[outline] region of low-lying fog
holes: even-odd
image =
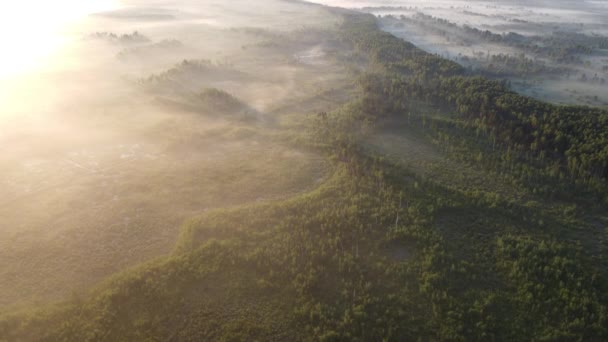
[[[314,0],[313,2],[334,6],[347,7],[375,14],[381,18],[380,24],[383,29],[417,45],[424,50],[444,56],[487,76],[502,79],[509,79],[514,89],[527,95],[557,103],[608,106],[608,2],[587,0],[533,1],[397,0]]]
[[[0,71],[0,271],[0,307],[55,300],[86,289],[119,270],[170,252],[182,222],[211,209],[288,197],[314,187],[327,173],[322,158],[288,140],[298,129],[301,114],[330,109],[349,99],[352,90],[347,73],[332,57],[339,49],[322,30],[339,24],[339,19],[323,8],[296,1],[195,0],[113,1],[96,0],[74,12],[57,22],[57,8],[46,4],[31,15],[31,26],[24,26],[8,8],[3,10],[3,50]],[[605,105],[608,74],[607,6],[600,1],[519,2],[416,1],[324,1],[333,6],[355,7],[381,16],[381,27],[427,50],[438,53],[491,77],[511,79],[514,89],[555,102]],[[19,10],[30,10],[25,4]]]
[[[344,88],[344,71],[326,55],[330,46],[317,31],[336,25],[338,19],[320,7],[275,0],[261,2],[212,0],[208,1],[166,1],[124,1],[120,6],[73,20],[56,33],[60,43],[21,71],[2,74],[0,84],[0,293],[0,307],[59,299],[87,288],[116,271],[169,252],[184,220],[214,208],[287,197],[313,187],[325,176],[325,166],[320,157],[282,142],[281,134],[300,113],[333,103],[308,100],[320,94]],[[48,37],[42,25],[22,37],[20,50],[36,53],[35,45]]]

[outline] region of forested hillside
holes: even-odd
[[[210,211],[185,223],[173,253],[112,277],[91,292],[59,304],[0,315],[0,340],[13,341],[269,341],[530,341],[608,341],[608,113],[599,109],[550,105],[516,94],[505,83],[472,76],[455,63],[427,53],[379,29],[372,15],[335,11],[344,19],[340,26],[323,33],[340,48],[331,56],[348,67],[356,91],[351,101],[335,110],[306,112],[278,126],[266,139],[320,153],[332,170],[315,189],[288,199]],[[197,97],[208,106],[219,106],[229,112],[240,111],[247,106],[225,92],[207,89]]]

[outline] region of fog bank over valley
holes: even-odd
[[[266,0],[250,12],[247,1],[125,2],[109,11],[94,13],[62,27],[57,34],[63,42],[33,70],[3,77],[0,120],[0,227],[0,306],[61,299],[74,291],[84,290],[116,271],[170,252],[183,221],[214,208],[281,199],[311,188],[325,177],[325,163],[312,152],[293,147],[281,136],[287,127],[296,125],[298,113],[312,109],[330,109],[344,94],[325,102],[309,99],[326,91],[346,94],[342,69],[326,56],[332,44],[325,42],[320,30],[337,25],[339,19],[321,8]],[[20,44],[38,44],[35,35]]]
[[[523,94],[554,103],[608,106],[608,3],[600,1],[419,1],[339,1],[314,1],[331,6],[347,7],[374,14],[381,18],[380,25],[382,29],[408,41],[427,51],[455,61],[477,73],[497,79],[507,79],[515,90]]]
[[[295,0],[22,0],[0,5],[0,240],[0,341],[599,341],[608,341],[608,7],[605,1],[331,0],[310,2]]]

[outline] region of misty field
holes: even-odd
[[[327,0],[326,6],[295,0],[226,1],[164,0],[94,1],[106,10],[86,11],[59,28],[57,44],[36,66],[10,76],[0,73],[0,341],[603,341],[608,339],[608,113],[604,108],[606,5],[598,1],[516,2]],[[33,54],[46,35],[16,34]]]
[[[193,23],[189,20],[155,16],[155,9],[147,9],[144,18],[133,12],[113,12],[93,17],[83,25],[93,25],[98,31],[79,39],[66,57],[91,56],[90,60],[82,59],[74,66],[53,66],[38,87],[48,95],[54,106],[12,103],[0,137],[0,145],[5,147],[0,158],[0,190],[3,194],[0,205],[0,306],[11,306],[60,300],[85,291],[109,275],[168,253],[172,250],[183,222],[213,209],[284,199],[314,188],[327,176],[329,164],[315,152],[294,142],[300,115],[316,110],[329,110],[347,100],[350,87],[344,72],[331,55],[332,43],[324,40],[322,30],[338,22],[336,18],[321,9],[288,5],[289,13],[310,18],[302,21],[316,28],[311,31],[285,25],[281,7],[283,2],[268,4],[270,11],[257,21],[248,15],[209,3],[207,14],[211,23]],[[312,100],[324,93],[342,94],[322,101]],[[50,89],[59,80],[66,93]],[[45,114],[18,116],[28,110]],[[104,32],[104,24],[114,30]]]

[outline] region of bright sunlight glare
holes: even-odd
[[[3,46],[0,56],[0,79],[10,77],[24,73],[33,72],[50,62],[53,56],[68,41],[65,32],[66,28],[91,13],[112,9],[118,5],[118,0],[7,0],[0,5],[0,40]]]

